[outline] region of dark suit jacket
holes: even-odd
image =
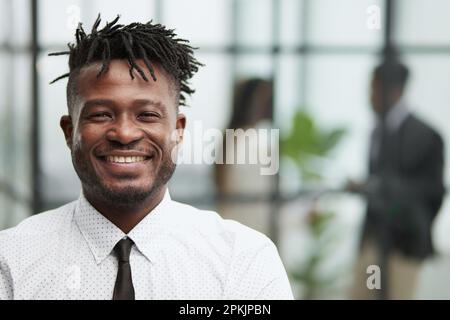
[[[368,207],[364,226],[363,239],[367,237],[375,238],[387,250],[395,249],[407,256],[419,259],[424,259],[433,253],[431,234],[432,223],[441,206],[445,191],[443,182],[444,148],[442,139],[438,133],[415,116],[410,114],[396,131],[389,133],[386,129],[377,158],[371,160],[369,165],[370,181],[375,182],[373,188],[368,194]]]

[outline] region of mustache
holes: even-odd
[[[101,146],[96,150],[96,154],[100,155],[113,153],[115,151],[133,151],[150,155],[153,155],[155,152],[154,148],[153,148],[146,146],[139,145],[139,142],[132,142],[128,144],[123,144],[119,142],[115,141],[109,141],[108,143]]]

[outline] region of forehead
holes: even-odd
[[[98,77],[98,74],[102,66],[102,62],[95,62],[81,69],[76,79],[77,85],[77,92],[83,100],[98,98],[104,98],[121,100],[125,102],[129,100],[142,99],[146,98],[160,101],[167,105],[174,104],[176,100],[171,78],[159,64],[152,64],[157,81],[153,80],[148,69],[141,59],[136,61],[147,77],[149,81],[145,81],[137,71],[133,69],[134,80],[130,74],[130,68],[127,60],[111,60],[109,67],[107,72]]]

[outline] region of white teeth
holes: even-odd
[[[107,156],[106,158],[107,162],[122,163],[129,163],[140,162],[145,160],[145,157],[139,156],[130,156],[126,157],[120,156]]]

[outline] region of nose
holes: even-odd
[[[106,134],[106,138],[110,141],[118,142],[123,145],[127,145],[137,141],[143,138],[143,132],[141,128],[135,124],[132,120],[125,117],[117,118],[108,130]]]

